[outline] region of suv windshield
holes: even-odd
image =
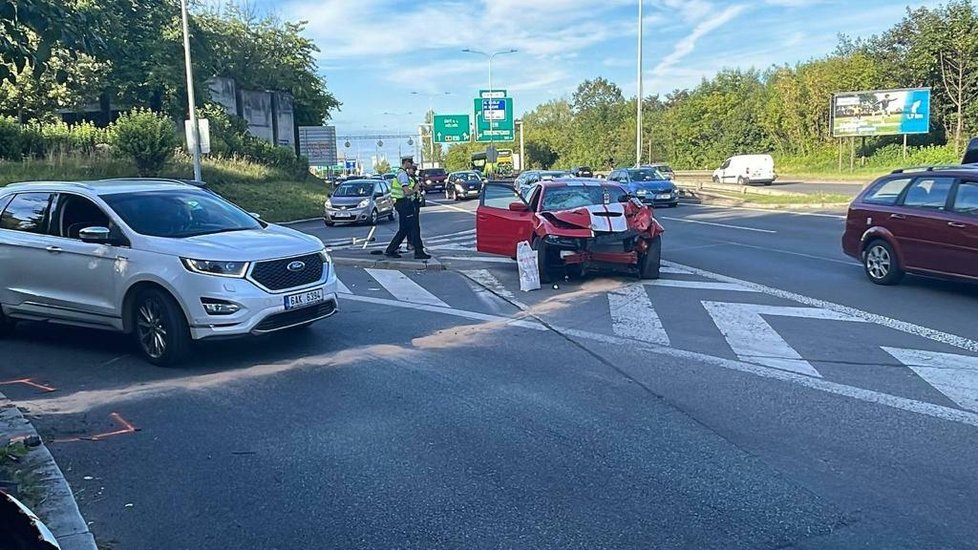
[[[365,197],[371,195],[375,184],[371,181],[360,181],[362,182],[346,183],[339,186],[334,192],[334,196],[339,197]]]
[[[627,170],[631,181],[636,182],[661,181],[665,179],[656,169],[648,168],[643,169],[635,169]]]
[[[143,235],[158,237],[179,238],[226,232],[263,229],[263,225],[244,211],[215,195],[202,191],[181,189],[149,192],[112,194],[103,196],[104,201],[114,210],[133,231]]]
[[[564,187],[552,187],[545,190],[543,197],[543,211],[563,210],[618,202],[622,196],[627,196],[623,189],[613,186],[568,186]]]

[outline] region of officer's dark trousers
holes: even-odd
[[[417,241],[415,228],[418,227],[416,222],[418,214],[413,200],[406,198],[402,198],[395,201],[395,208],[398,214],[399,228],[386,250],[387,254],[395,254],[406,237],[414,246]]]

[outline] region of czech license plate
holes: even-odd
[[[345,212],[335,212],[332,217],[339,218],[349,218],[353,216],[349,212]]]
[[[668,194],[659,194],[655,196],[658,199],[670,199],[672,195]]]
[[[296,309],[313,305],[320,303],[324,301],[324,293],[322,288],[286,296],[284,298],[284,302],[285,310],[289,310]]]

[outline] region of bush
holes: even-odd
[[[70,127],[70,136],[72,145],[75,151],[88,155],[93,154],[98,146],[109,143],[107,131],[99,128],[90,122],[86,121],[75,124]]]
[[[18,160],[22,159],[23,141],[20,123],[14,119],[7,117],[0,117],[0,159],[11,160]]]
[[[156,176],[174,154],[178,140],[173,122],[167,118],[148,110],[136,109],[119,117],[110,129],[110,141],[118,154],[132,159],[140,176]]]
[[[33,121],[29,123],[21,126],[22,148],[22,155],[29,158],[42,158],[46,155],[47,150],[41,126],[38,122]]]

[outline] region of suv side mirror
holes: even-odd
[[[100,244],[111,244],[112,237],[110,228],[99,226],[83,228],[79,233],[79,239],[85,243]]]

